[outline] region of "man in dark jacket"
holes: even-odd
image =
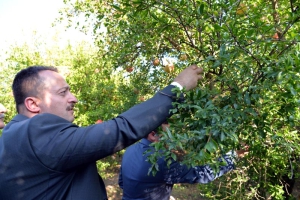
[[[160,91],[147,101],[135,106],[111,120],[86,127],[79,127],[72,123],[74,119],[74,113],[73,109],[78,100],[70,91],[70,87],[54,67],[34,66],[21,70],[16,76],[13,82],[13,92],[18,113],[4,129],[0,138],[0,199],[23,199],[37,199],[62,200],[73,199],[84,200],[107,199],[104,183],[98,174],[96,166],[96,161],[112,154],[130,145],[145,136],[152,130],[159,126],[164,120],[170,116],[169,111],[172,107],[172,102],[178,100],[171,88],[178,87],[184,87],[188,90],[195,88],[198,81],[201,77],[202,69],[193,64],[181,72],[170,85]]]

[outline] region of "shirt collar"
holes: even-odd
[[[143,139],[139,142],[145,145],[150,145],[152,142],[145,138],[141,138]]]

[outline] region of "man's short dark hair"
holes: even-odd
[[[58,72],[57,68],[50,66],[31,66],[29,67],[24,69],[17,73],[13,81],[12,88],[15,101],[16,105],[17,112],[19,113],[19,105],[23,104],[25,99],[31,96],[36,98],[39,93],[40,90],[41,92],[44,85],[44,84],[39,75],[39,72],[42,71],[48,70]]]
[[[160,126],[155,129],[153,131],[157,134],[159,130]],[[169,124],[167,120],[166,120],[161,124]],[[147,135],[143,138],[146,138],[147,140],[148,135]]]
[[[161,124],[169,124],[168,120],[166,120]]]

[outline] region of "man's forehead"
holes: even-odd
[[[46,70],[39,72],[39,74],[43,81],[45,85],[45,86],[49,86],[57,88],[65,87],[69,87],[69,86],[66,82],[64,78],[58,73],[54,71]]]
[[[54,71],[48,70],[43,70],[39,72],[39,76],[43,77],[44,78],[51,78],[60,77],[58,76],[62,77],[59,73]]]

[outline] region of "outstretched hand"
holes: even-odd
[[[174,80],[174,81],[178,83],[185,88],[186,88],[187,91],[193,89],[197,86],[199,80],[203,79],[202,78],[203,69],[198,67],[197,65],[191,65],[182,71]]]
[[[238,156],[238,157],[242,158],[243,157],[249,153],[249,145],[244,145],[244,147],[242,149],[236,150],[236,152]]]

